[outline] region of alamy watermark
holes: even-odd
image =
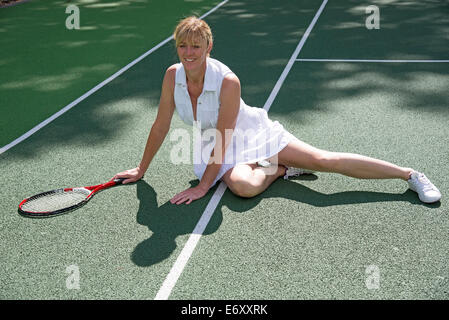
[[[80,11],[78,7],[78,6],[71,4],[66,7],[65,13],[70,15],[66,18],[65,23],[65,25],[67,29],[72,30],[74,29],[79,30],[80,28]]]
[[[376,29],[380,29],[380,11],[378,7],[374,5],[366,6],[365,13],[369,15],[366,19],[365,21],[365,25],[368,30]]]
[[[80,288],[80,271],[78,266],[76,265],[68,265],[66,269],[66,273],[70,275],[66,278],[66,287],[69,291],[74,289],[79,290]]]
[[[365,272],[366,275],[365,284],[368,290],[375,290],[380,289],[380,270],[378,266],[376,265],[370,265],[366,267]]]
[[[224,164],[245,163],[256,160],[264,160],[271,154],[270,162],[277,165],[277,154],[279,150],[279,137],[277,132],[272,132],[268,127],[264,130],[244,129],[225,129],[224,136],[220,131],[215,128],[210,128],[202,130],[199,121],[193,124],[193,137],[189,130],[181,128],[175,129],[171,132],[169,140],[175,144],[171,147],[170,154],[170,160],[172,164],[192,164],[196,165],[205,164]],[[278,166],[272,166],[265,172],[270,175],[270,168],[273,175],[276,171]],[[193,149],[191,143],[193,140]]]

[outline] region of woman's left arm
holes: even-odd
[[[221,104],[217,121],[215,145],[208,164],[200,182],[196,187],[190,188],[176,195],[171,199],[171,203],[176,204],[186,203],[187,204],[204,196],[210,188],[220,169],[224,160],[226,150],[235,127],[240,107],[240,102],[241,90],[239,78],[234,74],[228,74],[223,80],[220,96]]]

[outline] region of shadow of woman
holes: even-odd
[[[153,233],[151,237],[138,244],[131,255],[132,261],[139,266],[150,266],[168,258],[176,248],[176,239],[179,235],[190,234],[194,229],[217,186],[211,188],[206,196],[187,205],[173,205],[168,201],[158,208],[157,195],[153,188],[142,180],[137,183],[137,195],[140,201],[139,210],[137,214],[137,222],[148,227]],[[317,207],[323,207],[354,204],[384,202],[407,202],[418,205],[423,205],[430,208],[440,208],[440,202],[432,204],[424,204],[418,198],[415,192],[408,189],[403,194],[365,191],[348,191],[326,194],[311,189],[295,181],[278,179],[263,193],[255,197],[247,199],[236,196],[230,192],[226,191],[203,234],[206,235],[214,233],[222,223],[223,217],[221,208],[225,206],[236,212],[246,212],[256,207],[263,198],[284,198],[304,203]],[[198,184],[199,180],[194,180],[189,182],[193,186]],[[310,180],[315,178],[310,176],[299,180]]]
[[[164,260],[169,257],[176,248],[176,238],[181,235],[192,233],[204,210],[211,196],[215,192],[216,186],[211,188],[206,196],[193,202],[188,205],[183,204],[179,205],[172,204],[168,201],[162,205],[158,207],[157,199],[157,195],[154,189],[144,181],[141,180],[137,182],[137,196],[140,202],[137,214],[137,223],[146,226],[153,233],[151,237],[138,244],[131,255],[131,259],[136,265],[144,267],[153,265]],[[215,232],[221,223],[222,216],[215,213],[212,219],[215,223],[210,223],[203,234],[209,234]],[[189,181],[192,187],[198,184],[199,180]],[[209,228],[212,226],[216,226],[216,228]]]
[[[324,207],[353,204],[385,202],[407,202],[416,205],[421,205],[430,208],[437,208],[441,206],[440,202],[430,204],[426,204],[420,201],[416,193],[409,189],[405,190],[402,194],[396,193],[377,192],[369,191],[346,191],[327,194],[311,189],[295,181],[302,180],[316,180],[318,176],[312,175],[307,175],[302,177],[290,180],[278,179],[266,190],[262,194],[250,199],[244,199],[236,196],[228,192],[222,204],[227,206],[231,210],[239,212],[245,212],[255,207],[263,198],[283,198],[300,202],[317,207]]]
[[[301,202],[317,207],[323,207],[341,205],[366,203],[385,202],[407,202],[418,205],[423,205],[429,207],[439,207],[441,203],[429,204],[421,203],[416,193],[407,188],[402,194],[396,193],[377,192],[369,191],[346,191],[329,194],[322,193],[309,188],[299,183],[290,180],[282,181],[278,180],[271,188],[267,190],[265,197],[283,197]],[[306,176],[304,178],[295,180],[312,180]],[[312,177],[316,177],[315,175],[311,175]]]

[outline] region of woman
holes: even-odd
[[[334,172],[361,179],[402,179],[408,182],[411,189],[418,193],[420,200],[427,203],[439,201],[441,197],[439,190],[421,173],[383,161],[356,154],[332,152],[318,149],[299,140],[289,133],[277,122],[270,121],[265,110],[247,106],[240,97],[241,89],[238,77],[225,65],[209,56],[213,45],[212,33],[206,22],[195,17],[190,17],[181,21],[175,29],[174,36],[180,63],[170,66],[164,76],[158,113],[150,132],[141,162],[138,167],[117,174],[114,178],[127,178],[124,183],[134,182],[142,178],[168,132],[175,108],[183,121],[188,124],[195,124],[202,134],[211,129],[215,130],[215,143],[206,143],[206,139],[200,139],[200,145],[194,151],[195,156],[194,167],[195,173],[200,180],[199,184],[175,195],[170,202],[174,204],[189,203],[204,196],[210,188],[219,180],[223,180],[232,192],[241,197],[252,197],[261,193],[274,181],[280,177],[286,178],[310,171]],[[270,164],[262,166],[262,162]]]

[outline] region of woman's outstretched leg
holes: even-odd
[[[427,203],[435,202],[440,200],[441,194],[437,188],[429,181],[425,175],[410,168],[398,166],[389,162],[360,155],[350,153],[332,152],[318,149],[299,140],[294,140],[276,155],[274,162],[289,167],[294,167],[307,169],[316,171],[340,173],[344,175],[361,179],[401,179],[408,182],[410,189],[418,193],[420,200]]]
[[[407,181],[414,170],[410,168],[401,167],[389,162],[353,153],[332,152],[318,149],[303,142],[298,140],[294,140],[281,150],[277,156],[278,163],[288,167],[295,167],[307,169],[315,171],[339,173],[348,176],[361,179],[401,179]]]
[[[410,168],[398,166],[389,162],[361,155],[350,153],[332,152],[318,149],[298,140],[291,142],[275,156],[269,159],[272,165],[270,168],[259,167],[255,164],[250,164],[238,165],[226,173],[222,179],[228,186],[233,193],[242,197],[253,197],[263,192],[272,183],[278,178],[285,175],[286,171],[286,167],[295,167],[315,171],[339,173],[348,176],[361,179],[401,179],[408,182],[410,189],[418,193],[420,200],[427,203],[435,202],[440,200],[441,194],[437,188],[429,181],[425,175]]]

